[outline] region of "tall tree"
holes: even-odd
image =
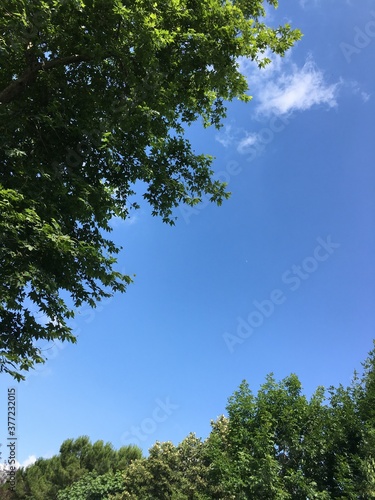
[[[208,470],[209,464],[204,457],[204,443],[193,434],[189,434],[177,447],[170,442],[161,443],[157,442],[149,451],[149,457],[133,462],[124,472],[124,491],[115,497],[120,500],[170,500],[174,499],[185,500],[207,500],[212,497],[207,495],[208,485]]]
[[[375,351],[370,351],[362,377],[356,375],[350,387],[329,388],[327,392],[320,386],[308,401],[302,393],[301,384],[296,375],[291,375],[280,382],[269,376],[255,396],[245,380],[228,400],[227,417],[222,416],[212,423],[212,430],[205,442],[191,434],[176,446],[169,442],[155,444],[149,451],[148,457],[144,458],[136,447],[124,447],[117,451],[101,441],[92,444],[87,437],[67,440],[61,446],[59,455],[46,459],[40,459],[33,465],[16,473],[16,492],[9,491],[10,483],[0,484],[0,497],[12,500],[187,500],[245,500],[251,498],[283,500],[325,500],[338,499],[367,500],[375,498],[375,425],[373,414]]]
[[[270,27],[263,22],[265,2],[277,7],[277,0],[166,0],[161,2],[143,0],[2,0],[0,7],[0,201],[0,368],[18,378],[22,378],[22,371],[44,361],[39,342],[43,339],[76,341],[68,322],[76,308],[87,302],[92,307],[104,297],[126,289],[132,278],[115,270],[116,254],[120,251],[108,237],[111,217],[127,217],[129,209],[138,205],[131,200],[137,180],[145,186],[144,198],[151,206],[153,215],[161,216],[166,223],[174,224],[173,208],[182,203],[194,206],[205,194],[218,205],[228,196],[224,184],[212,178],[211,157],[195,153],[184,135],[184,127],[201,117],[205,126],[219,126],[225,114],[225,101],[237,98],[248,101],[246,78],[238,71],[238,57],[248,57],[262,67],[270,61],[263,55],[266,50],[283,55],[302,35],[288,26]]]
[[[213,424],[213,429],[207,441],[207,455],[211,464],[208,483],[212,497],[241,500],[251,498],[303,500],[307,498],[319,500],[342,499],[364,500],[375,497],[374,440],[374,423],[368,419],[368,411],[362,420],[358,410],[359,396],[366,397],[373,371],[369,368],[358,386],[330,388],[327,395],[323,388],[318,388],[309,402],[301,393],[301,385],[295,374],[278,383],[270,375],[256,396],[252,394],[247,383],[243,382],[230,399],[227,407],[228,418],[222,417]]]
[[[136,446],[124,446],[115,451],[110,443],[104,444],[102,440],[92,443],[87,436],[82,436],[76,439],[67,439],[61,445],[59,454],[49,459],[40,458],[32,465],[17,470],[15,482],[16,486],[13,498],[21,500],[31,499],[36,500],[54,500],[58,498],[58,493],[63,491],[62,498],[69,494],[69,487],[74,484],[79,484],[73,491],[78,494],[80,491],[97,492],[117,491],[120,475],[116,472],[125,470],[132,462],[142,458],[142,451]],[[0,485],[0,498],[2,498],[3,492],[8,491],[9,483],[2,488]]]
[[[375,340],[374,345],[363,365],[364,370],[360,378],[356,373],[352,385],[351,390],[356,402],[356,409],[357,423],[359,418],[360,431],[362,435],[360,454],[362,461],[362,483],[360,489],[363,498],[375,498]]]

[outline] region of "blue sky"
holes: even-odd
[[[349,385],[354,369],[360,369],[375,337],[375,142],[373,138],[375,109],[375,0],[309,0],[281,1],[278,11],[268,9],[271,24],[289,21],[304,32],[303,40],[283,59],[277,59],[262,73],[246,61],[239,62],[248,79],[253,100],[249,103],[230,102],[224,127],[219,131],[194,125],[187,132],[197,152],[215,155],[214,167],[217,178],[227,181],[233,196],[219,208],[205,203],[195,209],[177,209],[178,224],[173,228],[152,217],[145,205],[126,222],[114,221],[113,238],[124,247],[119,259],[119,269],[136,276],[127,293],[108,300],[96,310],[81,308],[73,326],[79,344],[48,346],[48,361],[19,384],[3,375],[0,382],[1,409],[0,443],[6,440],[6,388],[16,386],[18,401],[18,462],[25,464],[37,457],[55,455],[64,439],[87,435],[93,440],[109,441],[117,448],[124,444],[136,443],[146,451],[156,440],[180,442],[190,431],[205,439],[210,430],[210,421],[225,412],[227,399],[245,378],[255,393],[270,371],[279,379],[296,372],[308,397],[320,385]]]

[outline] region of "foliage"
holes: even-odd
[[[243,499],[252,498],[283,499],[363,499],[375,498],[375,440],[375,422],[373,417],[375,354],[373,350],[364,364],[365,370],[361,379],[355,378],[350,387],[329,388],[328,393],[320,386],[309,401],[301,394],[301,385],[296,375],[291,375],[278,384],[271,375],[255,397],[250,390],[248,384],[244,381],[230,399],[227,407],[228,418],[222,417],[213,423],[213,429],[207,441],[208,456],[211,464],[209,485],[215,485],[210,497]]]
[[[8,484],[0,485],[0,498],[37,500],[242,500],[255,498],[271,500],[329,500],[334,499],[367,500],[375,498],[375,423],[373,417],[375,354],[373,350],[364,364],[363,376],[356,375],[350,387],[329,388],[327,392],[320,386],[309,400],[302,394],[301,384],[297,376],[293,374],[278,383],[271,374],[255,396],[245,380],[228,400],[227,416],[221,416],[212,423],[211,433],[204,442],[191,433],[177,446],[170,442],[156,442],[145,459],[136,447],[124,447],[116,452],[110,445],[99,441],[92,445],[87,437],[65,441],[61,446],[59,455],[47,460],[39,459],[33,466],[17,471],[15,495],[9,491]]]
[[[2,0],[0,7],[0,131],[1,136],[0,167],[0,368],[20,380],[23,372],[44,361],[40,346],[40,340],[76,340],[68,323],[76,308],[86,302],[94,308],[97,302],[117,291],[123,292],[133,279],[114,269],[119,248],[105,235],[111,230],[109,223],[114,216],[126,218],[130,209],[138,206],[132,197],[135,184],[144,186],[143,198],[151,205],[152,214],[160,216],[167,223],[174,224],[173,209],[181,203],[194,206],[205,194],[218,205],[228,196],[224,184],[212,178],[212,157],[195,153],[184,135],[184,128],[201,117],[205,126],[219,126],[225,114],[225,101],[237,98],[248,101],[246,78],[238,72],[238,57],[248,57],[262,67],[269,62],[264,50],[283,55],[302,35],[288,25],[271,28],[263,22],[264,0],[166,0],[162,2],[136,0]],[[272,6],[277,7],[277,0],[267,0]]]
[[[109,496],[123,491],[124,487],[123,473],[119,471],[115,473],[110,472],[99,476],[94,473],[89,473],[82,477],[82,479],[74,483],[69,487],[57,494],[57,500],[100,500]]]
[[[141,450],[135,446],[125,446],[115,451],[111,444],[98,441],[92,444],[87,436],[82,436],[75,440],[69,439],[62,443],[59,454],[49,459],[40,458],[32,466],[18,469],[16,475],[16,499],[50,500],[67,498],[65,492],[68,487],[73,484],[77,485],[73,491],[76,496],[81,491],[98,494],[98,492],[116,491],[116,487],[119,483],[119,476],[116,472],[124,470],[134,461],[141,458],[142,454]]]
[[[123,500],[134,500],[138,499],[151,500],[177,499],[182,500],[202,500],[211,498],[205,495],[207,476],[207,466],[203,458],[204,443],[192,433],[176,447],[170,442],[161,443],[157,442],[149,451],[149,458],[133,462],[124,473],[124,492],[116,498]]]

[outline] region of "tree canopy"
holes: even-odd
[[[87,436],[82,436],[76,439],[68,439],[62,443],[59,454],[54,456],[50,459],[39,458],[32,466],[18,469],[16,477],[16,486],[13,495],[17,498],[29,498],[35,500],[52,500],[72,485],[78,485],[78,490],[82,479],[85,478],[84,483],[87,491],[87,484],[90,483],[90,488],[97,488],[104,487],[101,491],[105,493],[104,483],[116,476],[116,472],[125,470],[132,462],[142,457],[142,452],[138,447],[131,445],[115,450],[110,443],[104,444],[102,440],[92,443]],[[1,499],[4,491],[9,491],[6,484],[0,492]],[[62,495],[61,500],[67,498]]]
[[[20,379],[24,370],[44,361],[39,341],[56,339],[76,341],[68,322],[83,302],[95,307],[97,302],[117,291],[124,291],[133,278],[116,270],[116,256],[120,249],[109,239],[110,221],[115,216],[125,219],[131,209],[138,206],[132,197],[136,182],[144,187],[143,198],[150,204],[153,214],[169,224],[174,224],[173,208],[183,203],[193,206],[205,196],[218,205],[228,196],[224,183],[212,179],[212,157],[196,153],[184,135],[184,128],[201,117],[205,126],[219,126],[225,115],[225,102],[234,99],[249,100],[246,78],[239,72],[238,57],[248,57],[261,67],[269,63],[268,52],[283,55],[302,35],[288,25],[271,27],[264,23],[264,0],[164,0],[2,0],[0,7],[0,236],[0,368]],[[271,5],[277,7],[277,0],[266,0]]]
[[[361,376],[355,375],[350,387],[319,387],[309,400],[302,392],[301,383],[296,375],[292,374],[279,382],[270,374],[257,393],[253,394],[247,382],[243,381],[228,401],[227,413],[211,423],[212,429],[205,441],[190,433],[180,444],[156,442],[151,448],[147,457],[142,457],[136,447],[124,447],[116,452],[111,446],[100,441],[92,445],[87,437],[64,441],[58,455],[49,459],[40,459],[32,466],[16,471],[16,492],[9,491],[7,483],[0,487],[0,497],[12,500],[206,500],[214,499],[229,500],[261,499],[273,500],[326,500],[337,499],[368,500],[375,497],[375,440],[374,397],[375,348],[364,364],[365,369]]]

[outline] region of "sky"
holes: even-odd
[[[375,143],[374,139],[375,93],[375,0],[281,0],[278,10],[267,8],[270,25],[288,22],[302,30],[304,37],[283,59],[277,58],[262,72],[246,60],[238,61],[249,82],[251,103],[231,102],[221,131],[196,124],[186,132],[197,153],[213,154],[215,177],[227,182],[232,197],[219,208],[206,201],[194,209],[183,207],[176,210],[177,222],[173,228],[152,217],[146,204],[126,221],[113,221],[113,239],[123,247],[117,268],[136,277],[126,294],[119,294],[101,304],[96,310],[80,308],[72,326],[79,343],[44,346],[48,361],[29,374],[24,382],[18,383],[5,374],[0,378],[0,443],[7,442],[6,405],[8,387],[17,389],[17,461],[26,466],[38,457],[52,457],[65,439],[88,435],[92,441],[111,442],[116,449],[134,442],[146,452],[157,441],[180,443],[191,431],[205,440],[210,431],[210,422],[225,412],[227,400],[245,378],[255,394],[269,372],[279,380],[295,372],[302,382],[304,392],[309,398],[318,386],[347,386],[372,347],[375,330]],[[2,460],[8,458],[4,445]]]

